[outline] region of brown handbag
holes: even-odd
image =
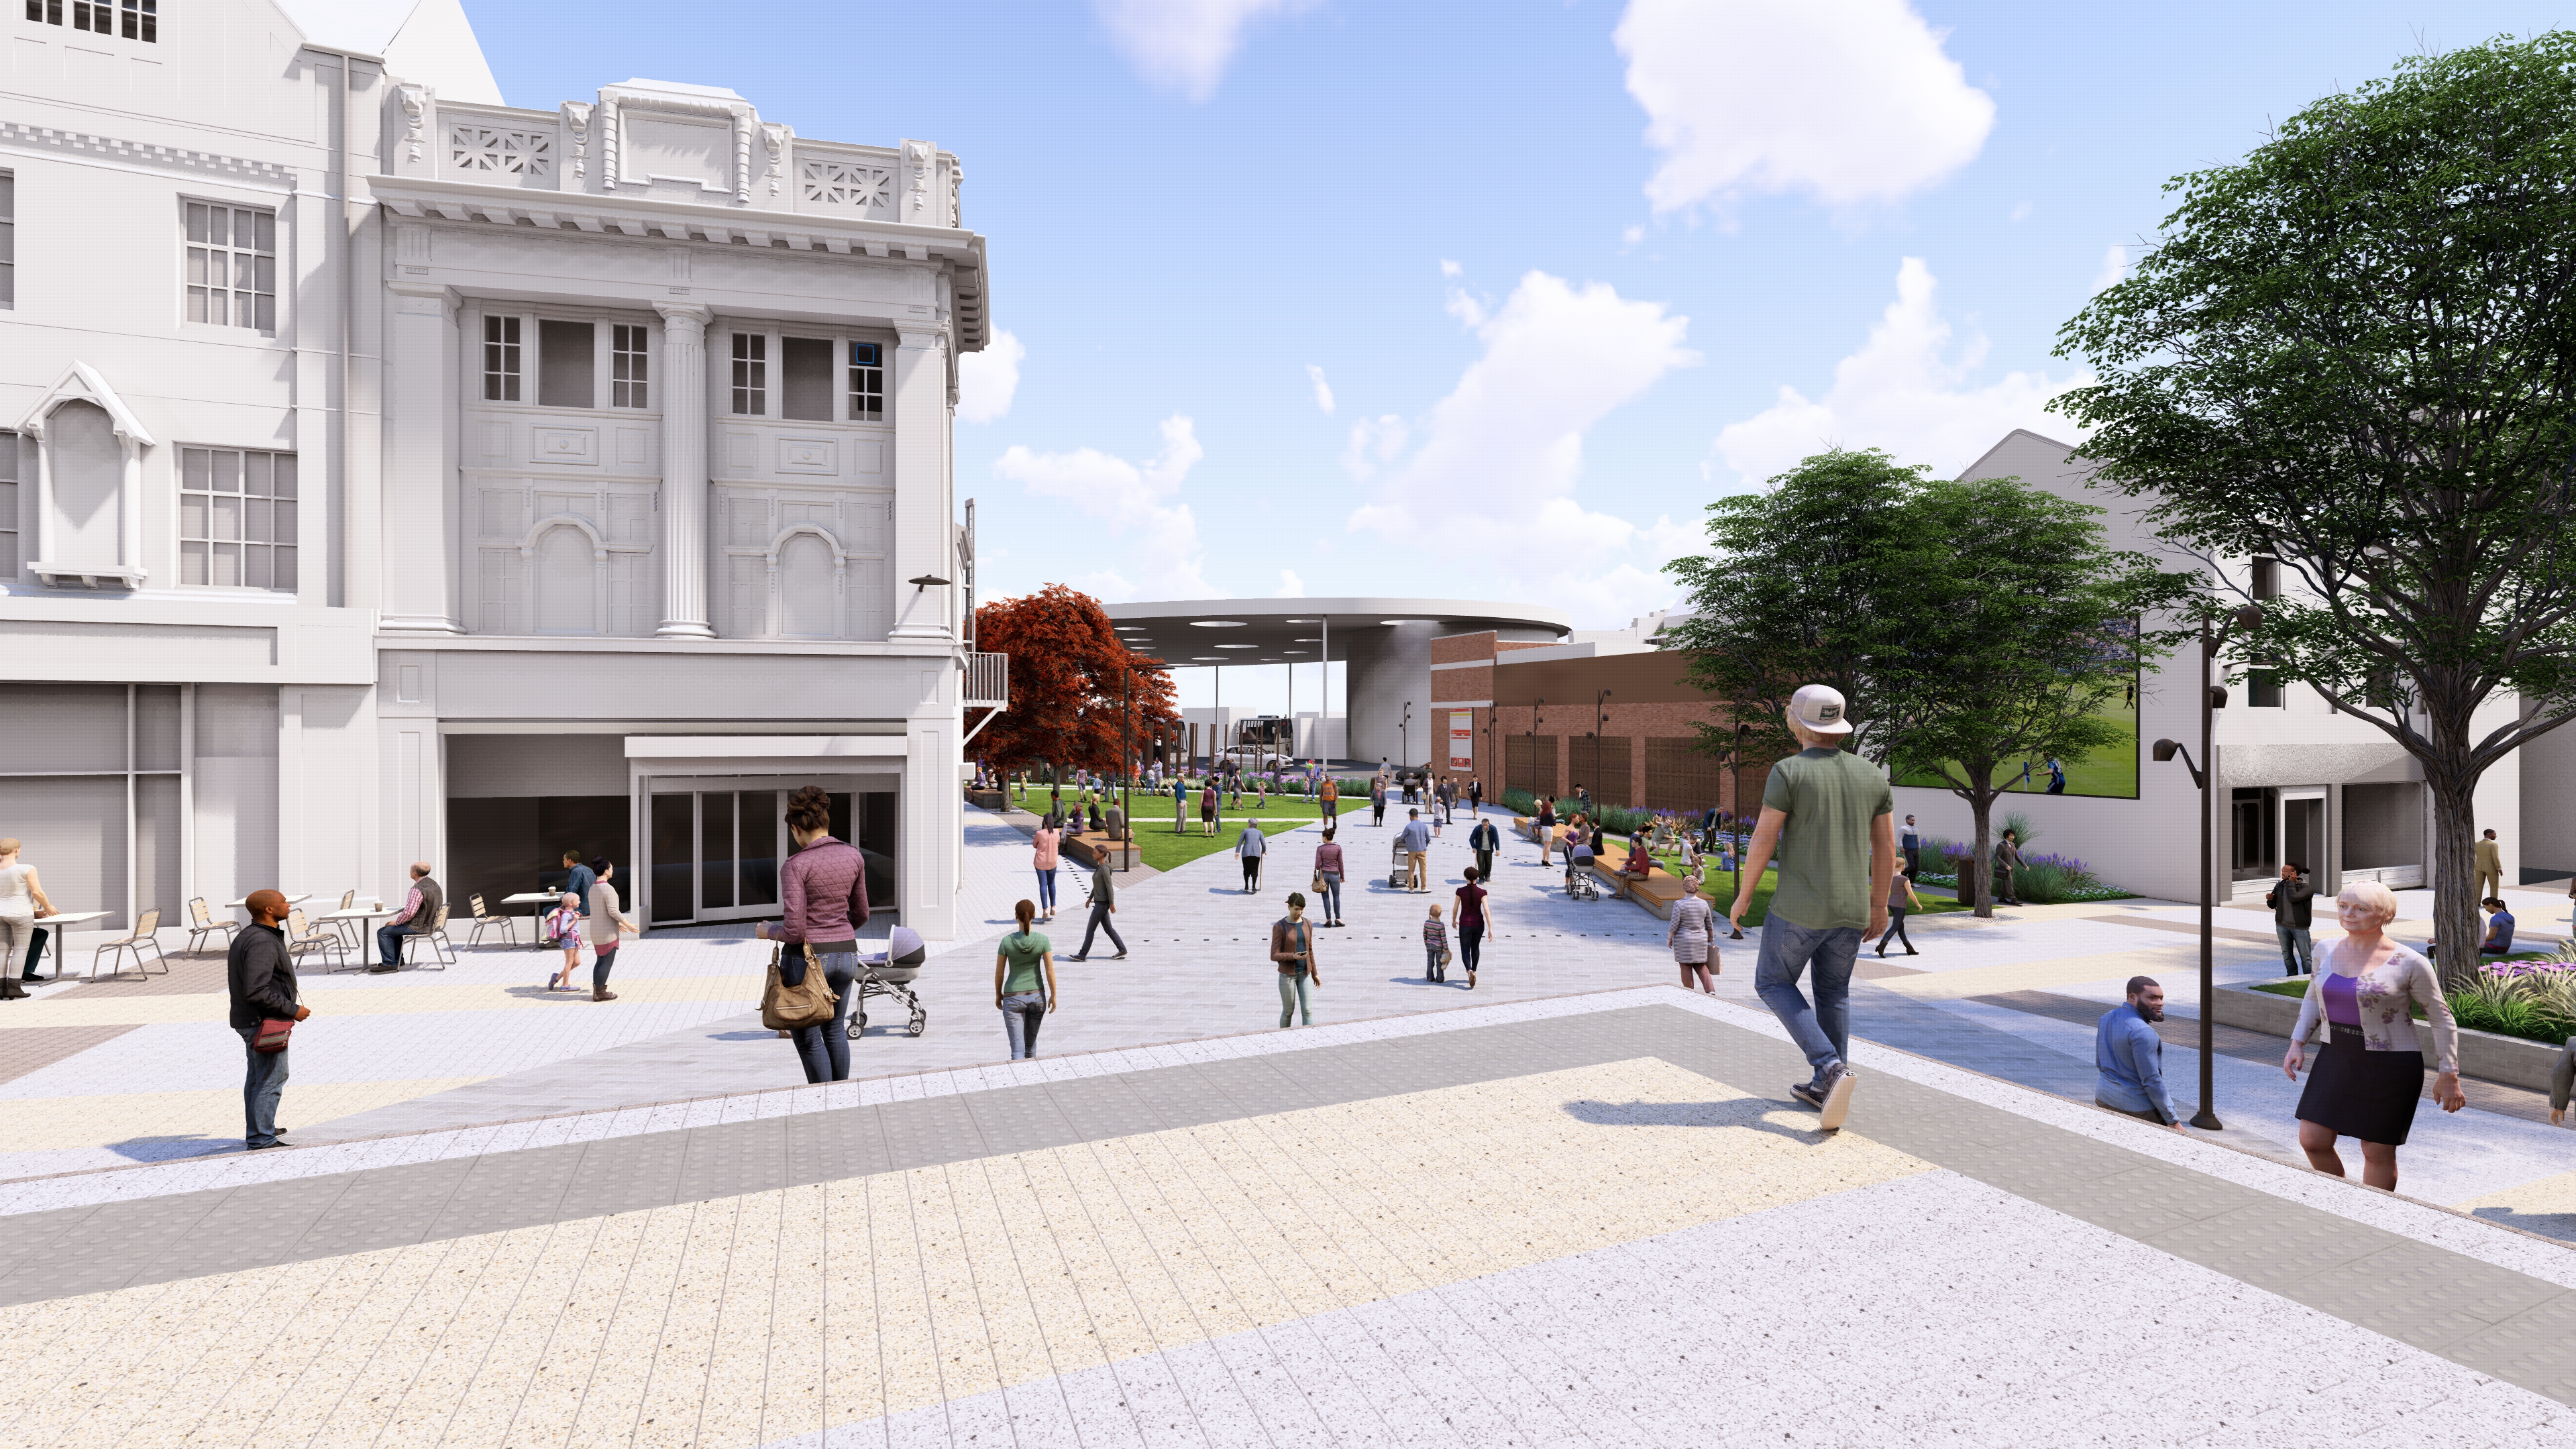
[[[254,1051],[271,1054],[282,1052],[288,1049],[291,1033],[295,1023],[292,1019],[264,1019],[260,1024],[253,1046]]]
[[[762,1026],[774,1030],[793,1030],[824,1025],[835,1017],[839,998],[828,986],[818,959],[809,944],[799,948],[804,954],[806,966],[802,981],[795,985],[785,984],[779,967],[783,946],[774,946],[761,1005]]]

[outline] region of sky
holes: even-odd
[[[2387,73],[2402,56],[2567,25],[2576,5],[2418,0],[2084,7],[1892,0],[1050,0],[865,7],[786,0],[733,9],[633,0],[603,29],[599,8],[550,0],[464,0],[507,101],[546,108],[630,76],[728,86],[805,136],[881,144],[925,138],[961,157],[964,223],[989,238],[994,345],[967,359],[956,438],[958,496],[978,499],[979,583],[988,598],[1062,582],[1107,600],[1366,595],[1543,602],[1601,629],[1677,602],[1665,562],[1704,549],[1704,509],[1829,446],[1871,447],[1954,474],[2015,426],[2077,441],[2047,400],[2086,378],[2080,360],[2053,356],[2058,330],[2160,227],[2169,178],[2240,157],[2301,105]],[[1286,668],[1231,672],[1225,702],[1279,708]],[[1184,703],[1208,702],[1203,670],[1183,672]]]

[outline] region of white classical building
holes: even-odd
[[[727,89],[633,79],[547,111],[505,108],[457,0],[40,0],[8,7],[0,95],[0,835],[22,837],[62,911],[104,911],[103,928],[272,885],[328,897],[398,891],[407,861],[433,861],[457,904],[538,888],[566,849],[619,861],[630,907],[659,926],[775,915],[784,793],[810,781],[834,791],[844,835],[870,854],[873,898],[931,937],[950,935],[958,865],[960,724],[970,672],[959,623],[968,568],[950,476],[957,357],[986,339],[985,241],[960,224],[960,164],[933,145],[817,142]]]

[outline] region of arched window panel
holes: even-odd
[[[535,633],[594,634],[600,632],[600,600],[604,555],[588,532],[568,523],[542,528],[535,541],[533,583]]]

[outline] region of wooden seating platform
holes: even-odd
[[[1644,878],[1635,877],[1603,864],[1597,858],[1591,868],[1608,890],[1643,907],[1659,918],[1669,919],[1675,904],[1684,896],[1683,880],[1658,865]]]
[[[1106,856],[1110,869],[1125,869],[1141,863],[1141,854],[1132,840],[1121,845],[1104,832],[1068,832],[1061,837],[1060,848],[1063,853],[1088,868]]]

